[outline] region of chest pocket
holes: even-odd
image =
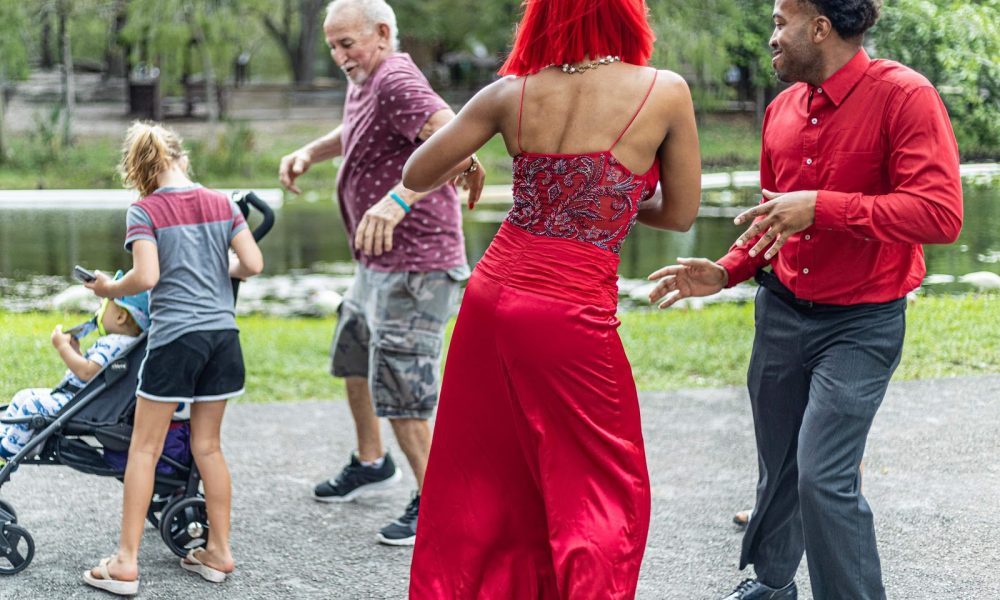
[[[888,191],[889,184],[883,154],[877,151],[835,151],[832,155],[829,170],[822,184],[822,189],[841,192],[859,192],[868,194],[883,193]]]

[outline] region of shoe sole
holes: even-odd
[[[85,583],[95,588],[100,589],[119,596],[134,596],[138,594],[139,580],[130,581],[126,581],[111,579],[102,579],[93,577],[89,570],[83,572],[83,578]]]
[[[199,575],[203,579],[212,583],[223,583],[227,577],[227,573],[213,568],[197,560],[192,554],[194,551],[192,550],[188,557],[180,559],[180,565],[183,570]],[[187,560],[191,560],[196,562],[187,562]]]
[[[415,542],[415,535],[408,538],[398,539],[386,538],[379,532],[376,537],[378,542],[385,545],[401,547],[408,546],[414,546]]]
[[[401,471],[397,468],[392,476],[384,480],[364,485],[355,489],[343,496],[321,496],[313,494],[314,500],[326,503],[345,503],[350,502],[362,496],[381,491],[390,488],[401,480]]]

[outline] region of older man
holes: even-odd
[[[898,63],[870,58],[862,48],[863,33],[877,21],[879,0],[776,0],[773,13],[772,64],[781,81],[796,82],[768,107],[764,122],[760,171],[764,203],[738,216],[736,222],[755,221],[718,263],[687,258],[652,275],[664,278],[650,297],[666,306],[685,296],[706,295],[755,276],[761,286],[756,298],[756,332],[748,375],[760,469],[756,505],[743,540],[741,567],[753,563],[758,578],[744,581],[725,600],[793,600],[798,596],[794,576],[805,551],[815,600],[885,600],[872,511],[861,491],[859,466],[870,428],[902,353],[907,293],[919,286],[925,273],[922,244],[954,242],[962,225],[962,196],[957,147],[945,106],[926,78]]]
[[[337,476],[314,487],[317,501],[345,502],[395,483],[401,475],[380,441],[379,417],[387,417],[417,480],[418,489],[401,517],[379,530],[378,541],[392,545],[412,545],[415,537],[419,500],[431,437],[428,421],[437,403],[439,364],[445,326],[458,295],[460,282],[468,276],[458,195],[451,183],[424,195],[413,192],[400,185],[402,167],[416,147],[455,116],[448,106],[434,91],[408,55],[397,51],[396,15],[384,0],[336,0],[328,6],[323,30],[334,61],[349,78],[342,125],[282,159],[279,174],[283,186],[297,194],[296,178],[316,163],[341,155],[344,159],[337,178],[337,197],[358,265],[355,280],[342,305],[331,350],[333,376],[345,378],[348,398],[356,429],[357,451]],[[470,202],[477,200],[486,176],[474,156],[453,173],[470,191]]]

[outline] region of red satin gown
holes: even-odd
[[[521,153],[514,159],[513,207],[470,279],[457,320],[445,368],[436,423],[423,492],[411,572],[410,599],[633,599],[649,526],[650,492],[634,377],[617,333],[617,269],[622,242],[635,223],[639,203],[653,194],[658,180],[658,163],[643,174],[631,173],[611,152],[631,125],[631,121],[607,151],[576,155]],[[648,98],[652,83],[632,121]]]

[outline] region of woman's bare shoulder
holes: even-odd
[[[673,71],[665,69],[659,69],[657,76],[657,89],[663,92],[672,93],[690,94],[689,88],[685,79],[680,75]]]
[[[524,77],[508,75],[502,77],[488,85],[480,91],[480,94],[488,95],[491,98],[501,101],[509,99],[512,96],[519,96]]]
[[[668,107],[672,110],[684,107],[689,107],[692,103],[691,93],[688,85],[685,79],[677,73],[669,70],[662,69],[658,71],[656,85],[654,92],[659,103],[663,106]]]
[[[517,96],[519,96],[523,77],[504,76],[481,89],[474,95],[469,104],[477,107],[482,110],[493,110],[501,108],[512,101],[516,101]]]

